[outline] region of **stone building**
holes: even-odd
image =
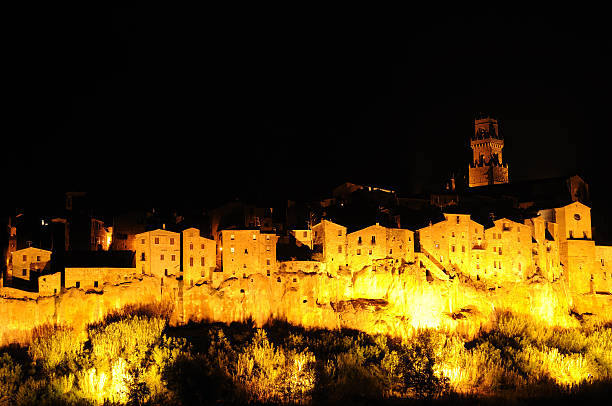
[[[524,280],[533,273],[532,258],[532,239],[531,228],[527,225],[504,218],[494,221],[494,226],[485,230],[487,262],[485,268],[485,276],[491,279],[495,279],[499,281],[505,281],[518,282]]]
[[[326,264],[328,271],[334,272],[338,271],[340,266],[347,266],[347,228],[343,226],[323,219],[320,223],[312,227],[313,239],[313,251],[321,255],[321,261]]]
[[[277,234],[263,233],[258,230],[222,230],[217,235],[217,266],[222,272],[219,274],[213,273],[213,286],[218,286],[219,283],[228,278],[233,277],[240,277],[245,278],[254,273],[261,273],[268,276],[276,269],[276,246],[278,239]]]
[[[64,272],[64,287],[68,289],[73,288],[88,290],[102,290],[105,284],[117,285],[125,281],[131,280],[134,276],[141,273],[135,265],[135,256],[133,251],[85,251],[83,252],[72,252],[67,254]]]
[[[18,278],[26,280],[32,280],[36,278],[40,272],[49,268],[52,252],[50,251],[33,247],[30,247],[12,252],[8,270],[9,277]]]
[[[382,227],[378,223],[369,227],[347,234],[347,253],[348,265],[351,270],[356,271],[361,269],[365,266],[372,265],[375,260],[387,258],[395,259],[410,262],[414,261],[414,233],[408,230]]]
[[[136,268],[139,273],[160,277],[173,275],[178,277],[181,273],[180,263],[181,259],[181,246],[179,233],[162,229],[157,229],[135,235],[136,249]]]
[[[502,156],[502,151],[504,144],[503,138],[499,132],[497,119],[489,117],[480,117],[475,120],[475,131],[470,144],[473,151],[473,158],[472,162],[469,166],[469,186],[472,187],[508,183],[508,165],[503,163]]]
[[[182,246],[183,278],[186,284],[192,286],[197,282],[201,280],[208,282],[212,282],[214,272],[216,265],[216,244],[214,240],[202,237],[199,230],[195,228],[190,228],[182,231]]]
[[[472,220],[469,214],[450,214],[444,213],[444,221],[417,230],[418,240],[418,250],[438,262],[443,268],[457,266],[464,272],[477,278],[483,273],[487,263],[486,259],[484,226]]]

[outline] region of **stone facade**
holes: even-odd
[[[102,290],[105,284],[117,285],[126,280],[131,280],[135,274],[137,268],[122,268],[100,267],[90,268],[92,267],[85,267],[71,268],[67,267],[65,270],[65,288],[74,288],[86,290],[94,289],[95,290]]]
[[[47,267],[51,259],[52,251],[31,247],[14,251],[11,256],[8,269],[8,274],[13,277],[28,280],[35,276],[31,273],[37,274],[39,273]]]
[[[321,254],[322,260],[326,265],[329,272],[337,272],[339,268],[347,265],[347,229],[343,226],[323,219],[320,223],[312,227],[313,239],[313,250],[317,253]]]
[[[222,270],[222,275],[215,276],[219,282],[231,277],[241,277],[245,278],[254,273],[261,273],[268,276],[276,269],[276,245],[278,238],[276,234],[262,233],[259,230],[224,230],[218,233],[217,242],[218,247],[217,254],[217,267]]]
[[[157,229],[136,235],[136,269],[143,274],[157,276],[157,277],[174,275],[179,277],[180,273],[180,260],[181,250],[179,233],[161,229]]]
[[[200,236],[200,230],[194,228],[190,228],[182,231],[183,273],[183,278],[188,285],[192,286],[200,280],[212,282],[214,272],[216,265],[216,244],[214,240],[205,238]]]
[[[414,232],[402,229],[388,228],[376,224],[369,227],[347,234],[347,258],[348,266],[352,271],[357,271],[366,266],[372,265],[375,260],[387,258],[401,260],[408,262],[414,262]]]

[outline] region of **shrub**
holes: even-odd
[[[47,324],[33,329],[33,337],[29,347],[29,354],[34,361],[46,371],[51,371],[60,366],[64,366],[71,362],[76,362],[77,357],[82,351],[83,347],[83,343],[71,327],[54,325]]]

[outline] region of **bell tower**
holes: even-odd
[[[472,162],[469,166],[469,186],[472,187],[508,183],[508,165],[503,163],[502,156],[502,151],[504,144],[503,137],[499,134],[498,123],[496,119],[486,115],[480,115],[475,120],[475,130],[470,142],[473,153],[473,158]]]

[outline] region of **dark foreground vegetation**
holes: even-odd
[[[307,330],[278,321],[259,329],[248,323],[201,323],[172,328],[168,327],[164,310],[156,308],[130,308],[108,316],[103,322],[89,326],[86,336],[81,337],[68,327],[48,326],[36,330],[29,348],[10,347],[0,350],[0,405],[168,404],[173,405],[212,404],[376,404],[392,405],[430,403],[435,404],[568,404],[578,402],[605,402],[612,386],[612,326],[591,323],[572,329],[555,329],[542,326],[527,318],[500,312],[496,328],[469,342],[456,335],[425,330],[404,341],[381,335],[370,335],[355,331]]]

